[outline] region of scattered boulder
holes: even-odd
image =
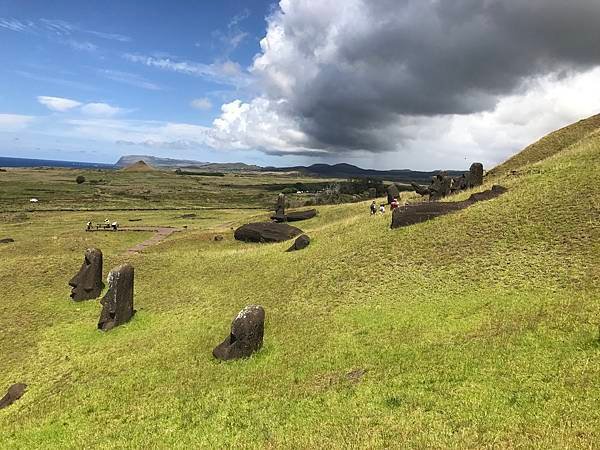
[[[218,235],[214,236],[214,241],[223,241],[224,237],[221,235]]]
[[[72,300],[79,301],[98,298],[104,287],[102,279],[103,259],[102,252],[98,249],[94,248],[90,248],[85,251],[84,257],[84,261],[79,271],[68,283],[72,288],[70,296]]]
[[[99,303],[103,306],[98,324],[98,330],[107,331],[129,321],[136,312],[133,308],[134,278],[134,269],[130,264],[125,264],[113,269],[109,274],[107,279],[108,285],[108,291]]]
[[[23,383],[17,383],[10,386],[6,394],[0,400],[0,409],[6,408],[16,401],[22,397],[25,392],[27,385]]]
[[[259,350],[263,344],[265,313],[263,307],[256,305],[251,305],[243,309],[232,322],[230,335],[220,344],[213,350],[213,356],[218,359],[225,361],[249,357],[253,353]]]
[[[287,250],[285,251],[289,252],[294,251],[301,250],[309,246],[310,242],[310,240],[309,236],[308,236],[304,234],[304,235],[299,236],[295,241],[293,245]]]
[[[4,239],[0,239],[0,244],[4,244],[11,243],[15,242],[13,238],[2,238]]]
[[[310,209],[310,210],[291,212],[286,215],[282,216],[273,215],[270,219],[280,222],[293,222],[298,221],[307,220],[316,216],[317,214],[317,209]]]
[[[391,184],[387,189],[387,203],[390,204],[394,201],[393,200],[398,198],[400,194],[400,192],[398,188],[395,184]]]
[[[131,222],[139,222],[143,220],[140,218],[129,218],[128,221]]]
[[[180,216],[178,216],[182,219],[191,219],[196,218],[196,214],[194,213],[190,213],[192,214],[184,214]]]
[[[268,243],[285,241],[293,238],[303,233],[300,229],[284,223],[261,222],[244,225],[236,229],[234,233],[234,238],[241,241],[248,242]]]

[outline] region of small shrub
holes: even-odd
[[[80,175],[78,177],[77,175],[76,182],[78,184],[83,184],[86,180],[84,176]]]

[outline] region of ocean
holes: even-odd
[[[114,169],[116,168],[114,164],[109,164],[86,162],[62,161],[54,160],[33,159],[23,158],[4,157],[0,156],[0,167],[13,167],[17,168],[38,167],[78,168]]]

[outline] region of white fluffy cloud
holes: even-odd
[[[37,99],[39,103],[45,106],[51,110],[59,112],[64,112],[80,106],[81,104],[80,102],[70,99],[58,97],[46,96],[38,96]]]

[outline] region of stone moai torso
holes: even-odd
[[[223,360],[230,360],[248,357],[262,347],[264,332],[265,310],[260,306],[254,304],[243,309],[232,322],[230,335],[220,344],[213,350],[213,356],[218,359]]]
[[[68,283],[72,288],[70,296],[74,301],[79,301],[98,298],[104,286],[102,280],[103,258],[102,252],[98,249],[94,248],[90,248],[85,251],[84,261],[79,271]]]
[[[279,219],[285,219],[285,203],[286,199],[284,194],[280,193],[278,196],[276,206],[275,217]]]
[[[108,291],[99,303],[103,306],[98,324],[98,329],[106,331],[129,321],[135,313],[133,306],[134,280],[134,269],[130,264],[125,264],[113,269],[109,274],[107,279],[108,285]]]
[[[470,168],[469,173],[469,182],[472,187],[479,186],[483,184],[483,165],[480,163],[473,163]]]
[[[387,189],[387,204],[391,204],[394,199],[394,198],[398,198],[400,193],[397,186],[395,184],[391,184]]]

